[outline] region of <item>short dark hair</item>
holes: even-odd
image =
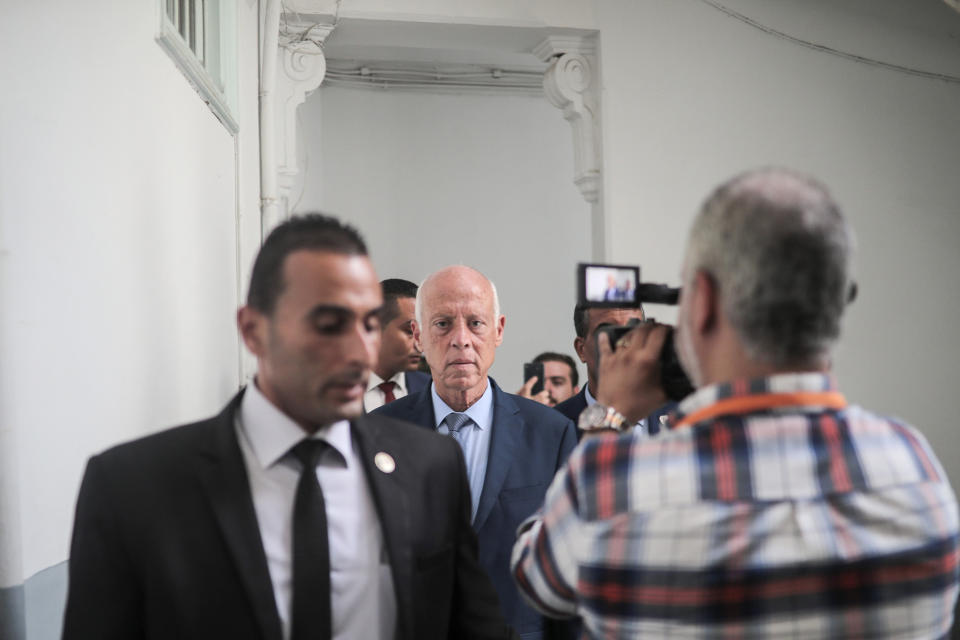
[[[579,303],[575,306],[573,318],[576,336],[582,338],[586,337],[587,323],[587,313],[590,307],[585,304]]]
[[[268,315],[272,314],[277,300],[284,290],[283,265],[288,255],[299,250],[305,250],[350,255],[367,256],[367,248],[359,232],[353,227],[343,223],[334,217],[317,213],[308,213],[291,217],[274,228],[264,241],[254,262],[247,299],[248,306]]]
[[[570,376],[572,387],[578,386],[579,380],[579,374],[575,362],[571,356],[565,354],[554,352],[543,352],[534,358],[533,362],[537,363],[550,362],[560,362],[568,365],[570,369]]]
[[[575,307],[573,317],[576,336],[582,338],[586,337],[588,322],[588,312],[591,307],[587,304],[579,303]],[[640,306],[641,313],[644,313],[643,307]],[[633,307],[623,307],[627,309],[633,309]]]
[[[396,301],[401,298],[416,298],[418,287],[416,284],[407,280],[396,278],[391,278],[381,281],[381,285],[384,302],[380,314],[380,321],[382,326],[384,326],[393,320],[399,313],[399,309]]]

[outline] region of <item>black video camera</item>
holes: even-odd
[[[630,266],[580,263],[577,268],[578,302],[581,306],[596,308],[639,308],[643,303],[677,305],[681,289],[659,284],[640,283],[640,267]],[[669,331],[659,358],[661,367],[661,385],[667,397],[673,401],[680,401],[695,390],[682,367],[676,354],[673,327],[668,327]],[[634,319],[624,326],[604,327],[597,332],[597,339],[601,332],[608,335],[611,348],[616,349],[617,341],[642,321]]]

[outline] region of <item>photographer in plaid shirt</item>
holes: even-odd
[[[806,176],[784,169],[761,169],[736,177],[713,192],[694,222],[687,249],[676,339],[680,359],[698,390],[680,404],[667,432],[653,439],[615,433],[587,438],[552,482],[543,509],[520,526],[511,564],[522,593],[542,612],[559,617],[582,616],[585,634],[599,638],[946,638],[958,590],[958,506],[945,474],[923,436],[910,426],[847,404],[828,371],[843,309],[852,297],[850,229],[825,188]],[[625,336],[614,353],[603,335],[597,401],[609,408],[606,419],[590,426],[629,425],[665,401],[658,383],[657,358],[667,327],[648,322]]]

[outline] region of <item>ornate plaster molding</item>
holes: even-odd
[[[545,73],[543,84],[546,96],[553,105],[561,110],[565,119],[570,123],[573,130],[575,161],[575,172],[574,181],[587,202],[596,204],[599,200],[602,178],[599,128],[598,87],[595,60],[595,45],[592,39],[581,37],[550,36],[534,49],[535,54],[550,65]]]
[[[557,56],[569,53],[577,53],[592,56],[596,53],[596,42],[594,37],[578,35],[550,35],[534,48],[532,53],[542,61],[547,62]]]
[[[314,22],[301,19],[295,20],[283,16],[280,25],[277,78],[275,90],[277,126],[277,159],[278,185],[281,198],[288,196],[295,178],[299,171],[297,157],[297,109],[305,101],[306,97],[320,86],[326,76],[327,64],[322,44],[334,28],[333,22]]]

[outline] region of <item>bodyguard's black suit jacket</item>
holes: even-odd
[[[69,587],[63,638],[69,640],[198,639],[281,640],[281,627],[234,422],[242,392],[218,416],[121,445],[90,459],[80,490],[71,549]],[[476,536],[470,526],[470,498],[462,452],[453,440],[385,417],[363,416],[350,424],[379,517],[392,570],[397,604],[397,638],[404,640],[443,638],[497,638],[509,636],[492,587],[477,562]],[[387,452],[396,462],[395,472],[383,473],[372,463],[377,452]]]
[[[477,513],[473,526],[478,535],[480,564],[489,575],[498,594],[507,621],[525,638],[542,638],[544,624],[542,616],[524,603],[518,592],[509,570],[509,560],[519,524],[541,507],[549,484],[576,444],[575,430],[572,422],[546,406],[502,391],[491,378],[490,383],[493,390],[493,425],[486,473]],[[376,409],[372,415],[384,415],[415,423],[432,431],[436,428],[430,386],[416,394],[412,394]]]

